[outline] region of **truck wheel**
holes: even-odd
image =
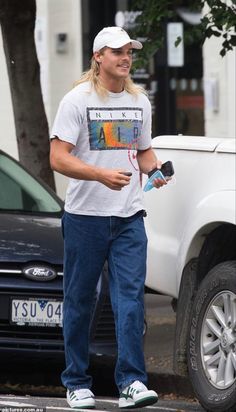
[[[195,298],[190,318],[190,324],[187,342],[187,347],[188,369],[191,382],[196,395],[202,405],[207,411],[222,412],[236,412],[236,261],[227,261],[219,264],[212,269],[210,271],[202,282]]]

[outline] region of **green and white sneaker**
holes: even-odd
[[[141,382],[139,381],[135,381],[121,392],[119,400],[119,408],[135,408],[142,407],[154,404],[158,401],[158,396],[156,392],[152,390],[148,390],[146,386]]]
[[[91,409],[95,408],[95,403],[94,394],[88,389],[78,389],[78,390],[71,391],[73,390],[67,390],[67,401],[68,403],[71,408],[80,409]]]

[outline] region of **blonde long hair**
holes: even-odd
[[[80,84],[85,82],[90,81],[95,90],[100,97],[104,98],[108,97],[108,93],[107,89],[103,86],[99,76],[99,63],[95,60],[94,55],[91,60],[91,66],[89,70],[83,73],[80,79],[74,83],[74,87]],[[124,90],[133,95],[136,96],[141,93],[147,94],[146,93],[145,89],[141,86],[134,83],[130,76],[128,76],[124,81]]]

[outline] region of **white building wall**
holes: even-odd
[[[49,70],[50,100],[50,114],[49,123],[51,124],[55,116],[59,102],[64,95],[66,93],[73,88],[73,84],[80,77],[82,70],[82,44],[81,21],[81,12],[80,1],[76,0],[53,0],[47,1],[48,5],[48,43],[50,60],[49,61]],[[59,52],[57,48],[57,38],[59,33],[66,34],[68,37],[67,45],[64,52]],[[42,1],[38,0],[38,4]]]
[[[226,78],[228,79],[226,84],[227,90],[227,104],[228,114],[226,119],[227,125],[227,137],[232,137],[236,138],[236,48],[234,48],[234,50],[227,55],[226,66]]]
[[[220,54],[221,47],[221,41],[217,38],[211,38],[205,42],[203,50],[204,72],[205,98],[205,135],[212,137],[236,137],[236,48],[232,51],[229,52],[222,58]]]
[[[47,116],[50,130],[60,101],[60,99],[73,87],[73,83],[80,77],[82,70],[82,44],[81,21],[81,4],[80,0],[37,0],[37,11],[36,42],[41,68],[41,82]],[[56,188],[59,196],[64,198],[68,180],[66,177],[55,173]],[[65,34],[68,40],[64,43],[58,43],[58,38],[59,34]]]

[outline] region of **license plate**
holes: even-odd
[[[62,326],[62,320],[63,312],[62,314],[63,305],[62,301],[43,299],[33,299],[12,299],[11,310],[11,322],[20,326],[26,326],[24,325],[35,326]]]

